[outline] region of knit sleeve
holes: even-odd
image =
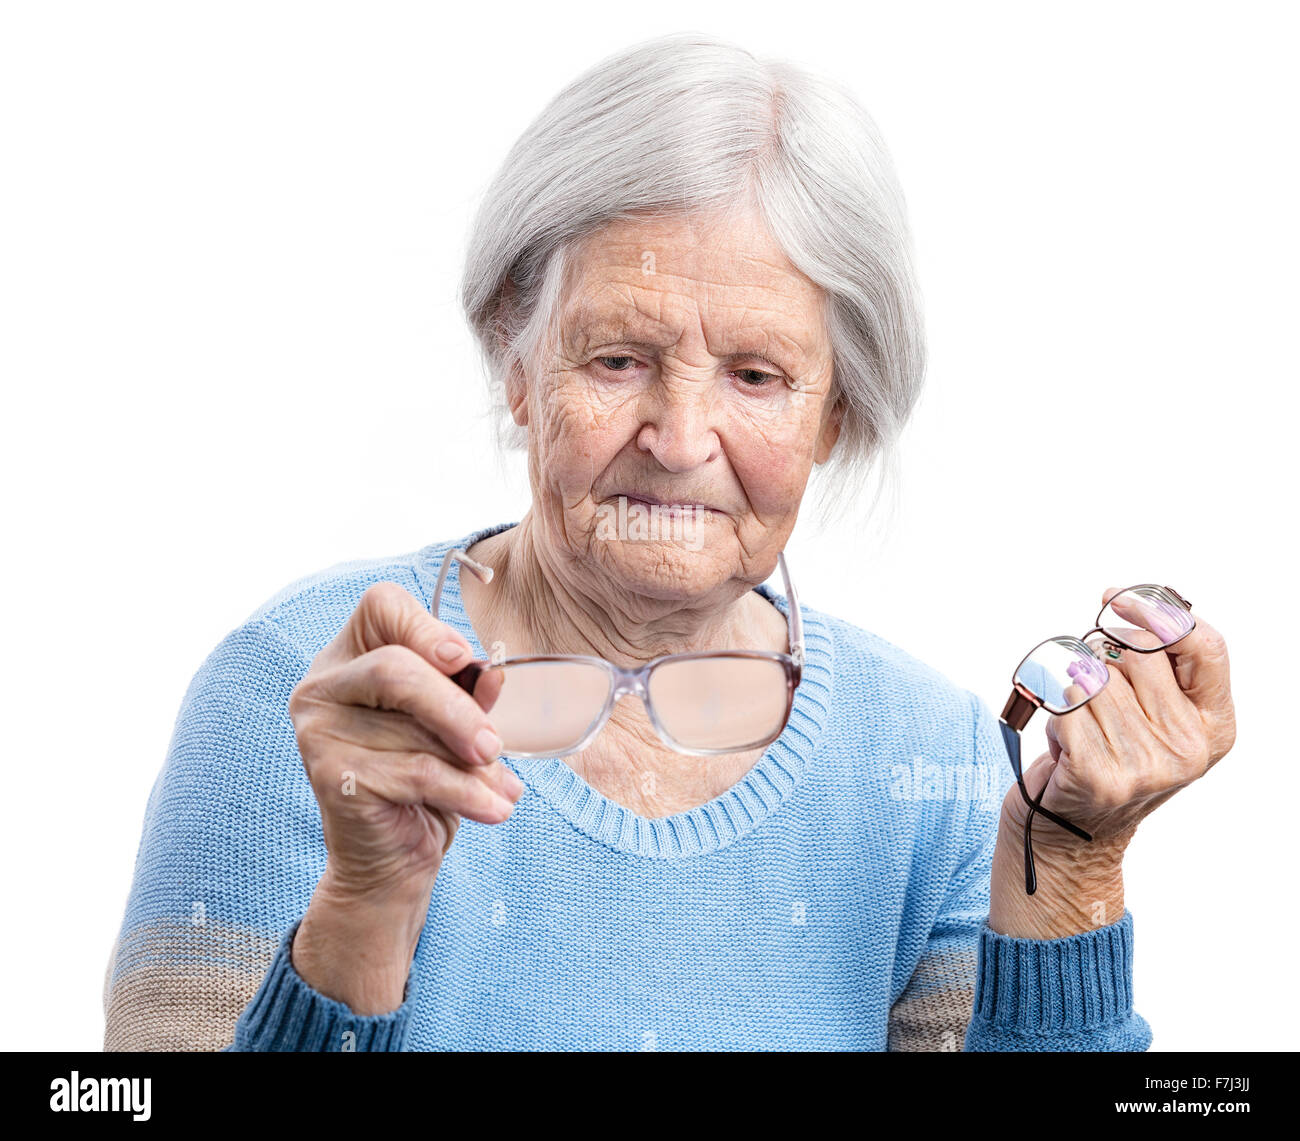
[[[994,933],[987,924],[992,866],[1002,795],[1010,784],[1010,768],[996,720],[983,702],[972,695],[975,708],[974,763],[987,774],[977,784],[998,791],[998,795],[973,800],[965,840],[965,852],[949,882],[948,893],[911,981],[891,1012],[889,1049],[989,1051],[1145,1051],[1151,1043],[1150,1027],[1132,1008],[1132,917],[1129,912],[1109,926],[1059,939],[1021,939]]]
[[[981,702],[971,694],[973,731],[964,746],[971,770],[961,785],[965,822],[957,815],[956,828],[938,827],[939,834],[950,838],[954,831],[962,838],[955,854],[947,857],[950,863],[945,892],[921,954],[906,987],[889,1012],[887,1048],[891,1051],[960,1051],[966,1041],[978,973],[979,936],[988,914],[991,871],[1002,796],[1009,784],[1009,765],[1004,756],[999,767],[997,756],[981,743]]]
[[[414,997],[414,974],[408,980],[403,1003],[395,1012],[372,1016],[357,1015],[345,1004],[322,995],[305,983],[293,968],[290,950],[298,926],[296,922],[286,933],[259,988],[237,1021],[231,1050],[243,1052],[310,1052],[371,1052],[398,1051],[404,1048]]]
[[[408,1010],[375,1019],[360,1019],[297,979],[288,960],[289,941],[325,867],[326,853],[319,812],[298,751],[287,701],[310,662],[273,619],[262,616],[228,633],[201,665],[184,696],[162,769],[150,793],[125,916],[108,965],[104,996],[105,1050],[213,1050],[231,1047],[240,1020],[242,1049],[400,1049]]]

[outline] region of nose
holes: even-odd
[[[709,386],[684,383],[661,383],[643,398],[642,423],[637,436],[637,448],[651,453],[664,469],[678,473],[690,471],[716,458],[720,453],[721,447],[714,421],[714,401]]]

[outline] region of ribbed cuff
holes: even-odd
[[[1120,920],[1106,927],[1058,939],[1040,940],[999,935],[984,924],[979,938],[979,967],[971,1028],[982,1038],[1010,1035],[1023,1044],[1015,1048],[1034,1050],[1059,1048],[1050,1040],[1085,1035],[1096,1039],[1095,1049],[1146,1049],[1150,1041],[1149,1027],[1132,1009],[1133,921],[1127,909]]]
[[[383,1015],[365,1016],[354,1014],[346,1004],[320,994],[303,981],[292,966],[290,948],[299,925],[296,921],[283,937],[262,984],[236,1023],[232,1051],[320,1052],[399,1051],[404,1048],[415,992],[414,973],[408,978],[402,1005],[395,1011]]]

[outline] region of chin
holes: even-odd
[[[721,580],[730,576],[724,570],[716,548],[711,551],[708,544],[695,544],[680,540],[638,540],[616,539],[597,543],[597,560],[624,588],[646,597],[665,600],[688,600],[709,592],[718,586]]]

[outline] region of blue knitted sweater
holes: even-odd
[[[128,905],[105,982],[106,1048],[281,1050],[615,1049],[1144,1050],[1151,1030],[1132,1008],[1132,918],[1057,941],[1009,938],[987,928],[990,872],[1001,799],[1012,777],[995,718],[977,697],[883,640],[809,606],[804,611],[806,662],[788,727],[739,783],[706,804],[667,818],[643,818],[598,793],[561,760],[507,760],[528,786],[508,821],[492,827],[465,820],[441,867],[401,1008],[384,1016],[362,1017],[307,986],[293,970],[287,948],[327,861],[320,815],[300,759],[286,701],[316,653],[338,633],[368,585],[396,581],[428,606],[444,553],[502,529],[495,527],[401,557],[344,563],[287,586],[224,638],[200,667],[184,698],[163,768],[150,795]],[[462,606],[456,565],[443,590],[442,615],[485,657]],[[759,591],[786,614],[785,598],[764,585]]]

